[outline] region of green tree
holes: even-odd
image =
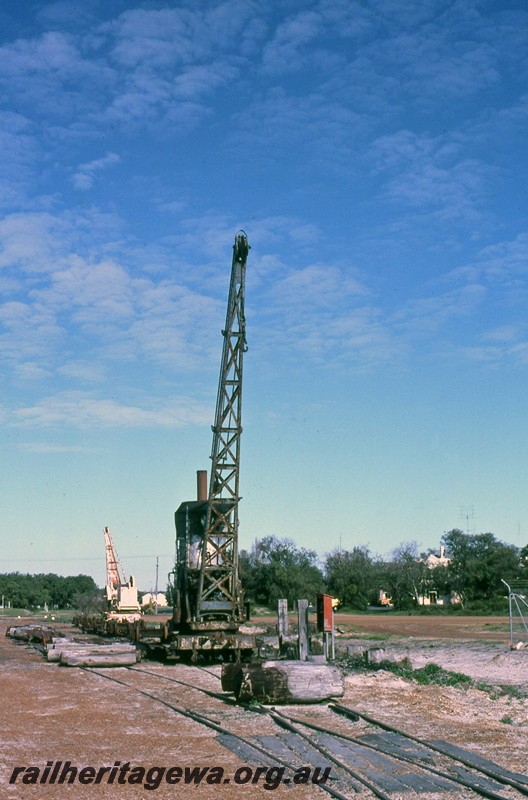
[[[451,590],[459,595],[462,605],[467,601],[488,600],[503,593],[504,589],[501,579],[511,579],[519,575],[521,560],[521,553],[515,546],[504,543],[488,532],[469,536],[458,529],[454,529],[443,536],[443,541],[450,559],[448,574]]]
[[[356,546],[351,551],[345,550],[335,550],[327,556],[325,564],[325,575],[328,592],[339,599],[343,605],[357,609],[362,610],[374,599],[377,573],[376,566],[367,547],[363,546]]]
[[[97,591],[97,587],[92,577],[83,575],[63,577],[52,573],[32,575],[15,572],[0,575],[0,595],[4,597],[6,603],[10,602],[12,607],[25,608],[31,609],[41,607],[47,604],[50,609],[54,607],[61,608],[75,607],[76,597],[80,594]]]
[[[528,579],[528,545],[526,545],[521,548],[519,556],[520,556],[519,561],[518,575],[517,577],[521,579]]]
[[[307,598],[314,603],[316,594],[324,589],[323,575],[317,564],[317,554],[304,548],[299,548],[289,539],[280,539],[269,535],[256,543],[251,551],[241,551],[240,556],[241,578],[246,598],[256,603],[274,607],[278,599],[285,598],[291,606],[299,599]]]
[[[385,564],[385,574],[386,590],[390,596],[395,607],[402,610],[409,609],[419,605],[420,599],[431,590],[431,571],[427,568],[426,555],[420,553],[417,542],[413,541],[403,543],[393,550],[390,561]]]
[[[79,592],[75,597],[75,606],[76,610],[84,614],[100,614],[105,610],[106,602],[103,592],[100,588],[95,590],[88,590],[83,592]]]

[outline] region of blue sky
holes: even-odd
[[[527,255],[528,14],[524,2],[483,0],[248,0],[161,2],[61,0],[54,2],[5,3],[0,11],[0,398],[2,559],[0,570],[86,572],[104,583],[103,526],[109,525],[127,573],[135,573],[142,589],[152,588],[157,554],[163,584],[174,552],[173,512],[182,500],[195,498],[195,470],[208,467],[232,242],[239,228],[246,230],[252,247],[247,268],[248,351],[245,362],[241,491],[241,548],[266,535],[286,536],[322,555],[339,546],[367,545],[381,555],[407,540],[432,548],[451,527],[491,532],[519,546],[527,541],[526,397],[528,393]]]

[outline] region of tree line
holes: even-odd
[[[85,575],[70,576],[64,577],[52,573],[44,574],[22,574],[18,572],[0,574],[0,598],[5,606],[9,605],[13,608],[28,609],[43,608],[46,604],[50,610],[54,608],[76,608],[80,597],[86,595],[94,595],[100,592],[92,577]]]
[[[306,598],[314,603],[317,593],[326,592],[340,599],[343,607],[353,610],[365,610],[367,606],[379,604],[381,591],[399,611],[420,607],[423,597],[445,598],[446,603],[468,610],[498,610],[503,607],[506,590],[502,581],[528,580],[528,545],[521,548],[502,542],[491,533],[468,534],[454,528],[443,536],[442,541],[449,562],[431,568],[427,560],[433,551],[421,552],[415,541],[400,544],[387,559],[376,556],[365,546],[356,546],[351,549],[337,549],[327,555],[321,565],[316,552],[296,545],[291,539],[268,536],[256,542],[250,551],[240,551],[240,572],[246,599],[254,605],[276,607],[277,599],[286,598],[291,606],[300,598]],[[14,608],[76,608],[101,594],[92,577],[85,575],[63,577],[52,573],[31,575],[14,572],[0,575],[0,600]]]
[[[342,606],[354,610],[364,610],[370,605],[380,605],[380,597],[388,598],[397,610],[411,610],[431,601],[434,605],[438,598],[450,607],[480,610],[500,610],[504,605],[505,587],[502,581],[528,580],[528,545],[522,549],[500,541],[493,533],[468,534],[454,528],[443,536],[441,541],[448,561],[428,559],[434,551],[421,552],[416,542],[403,543],[393,550],[389,558],[382,558],[371,553],[367,546],[356,546],[349,550],[339,548],[328,554],[321,565],[315,551],[297,547],[293,541],[270,536],[257,540],[250,551],[244,550],[240,553],[241,576],[246,598],[255,605],[274,607],[278,599],[286,598],[291,606],[298,598],[308,598],[312,603],[319,592],[326,592],[340,599]]]

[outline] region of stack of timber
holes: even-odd
[[[6,631],[6,636],[12,638],[22,641],[31,642],[46,643],[50,642],[57,632],[53,629],[45,626],[34,624],[18,625],[9,626]]]
[[[57,639],[47,646],[47,658],[49,662],[56,662],[64,666],[91,667],[113,667],[132,666],[140,660],[140,653],[133,644],[125,643],[100,644],[88,642],[82,642],[66,639]]]
[[[237,699],[244,702],[255,700],[267,704],[300,704],[315,703],[327,700],[333,697],[341,697],[344,693],[344,678],[340,670],[333,666],[305,661],[278,660],[252,664],[229,663],[222,666],[222,688],[226,691],[233,691]]]

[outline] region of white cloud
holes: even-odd
[[[42,306],[35,306],[19,301],[10,301],[0,306],[0,322],[2,329],[0,336],[0,359],[11,363],[20,364],[39,358],[46,359],[52,356],[56,347],[61,340],[61,328],[54,314]],[[34,368],[32,371],[32,379],[35,375]],[[45,369],[45,364],[41,364],[41,369]]]
[[[383,310],[372,303],[372,293],[359,271],[348,264],[339,266],[329,263],[308,264],[296,269],[271,259],[268,264],[265,257],[258,260],[257,269],[262,272],[260,293],[261,306],[253,322],[257,329],[259,353],[265,348],[288,365],[299,364],[299,359],[328,367],[364,371],[404,356],[407,347],[401,334],[395,332],[384,318]]]
[[[477,343],[465,346],[461,348],[462,355],[470,361],[480,362],[492,367],[496,367],[506,364],[512,364],[518,367],[528,365],[528,333],[526,324],[524,320],[516,324],[507,324],[478,331]]]
[[[45,32],[39,39],[29,40],[20,39],[11,44],[0,49],[0,65],[4,76],[16,77],[22,73],[31,71],[43,74],[61,72],[68,69],[77,62],[78,52],[73,40],[70,36],[57,31]]]
[[[528,366],[528,341],[524,340],[513,345],[507,346],[503,344],[491,345],[483,343],[470,346],[460,347],[459,354],[468,361],[483,364],[491,368],[497,368],[509,364],[514,365],[516,368]]]
[[[66,26],[70,26],[74,29],[78,28],[80,22],[93,25],[94,19],[92,12],[95,6],[92,0],[56,0],[53,2],[49,2],[39,9],[36,14],[37,18],[45,24],[56,30]]]
[[[149,246],[136,252],[123,241],[114,249],[111,241],[98,243],[97,214],[82,218],[39,213],[13,215],[0,222],[0,260],[5,276],[2,281],[7,300],[0,304],[0,359],[26,364],[41,358],[40,367],[47,373],[82,380],[89,379],[89,364],[96,368],[91,377],[119,361],[136,361],[194,370],[200,365],[207,370],[211,358],[209,330],[210,320],[216,320],[215,329],[221,327],[223,302],[206,293],[215,291],[217,278],[222,297],[227,293],[231,245],[225,247],[226,258],[222,268],[202,260],[200,273],[196,269],[196,235],[189,236],[188,246],[193,252],[193,262],[188,264],[181,258],[176,281],[165,278],[175,249],[155,247],[156,267],[150,275],[141,268],[149,263]],[[122,261],[100,255],[106,249],[119,251]],[[204,336],[195,336],[196,325],[204,330]],[[204,273],[214,277],[204,284]],[[16,374],[20,380],[25,373],[19,369]],[[185,237],[181,241],[184,252],[187,245]],[[90,362],[83,358],[83,351],[89,354]],[[73,370],[72,364],[83,365]],[[99,233],[103,239],[104,227]]]
[[[127,10],[110,23],[101,26],[102,30],[113,37],[114,42],[111,54],[113,60],[130,70],[147,63],[159,69],[165,69],[176,65],[203,62],[215,59],[218,52],[234,53],[237,44],[247,50],[249,43],[254,44],[261,34],[261,29],[251,22],[261,9],[255,0],[227,0],[207,10],[176,8],[144,9],[138,8]]]
[[[18,361],[14,365],[14,371],[17,379],[26,384],[32,381],[38,381],[49,378],[51,374],[50,371],[37,362],[31,361]]]
[[[252,3],[232,1],[209,12],[179,9],[131,9],[113,19],[83,29],[86,20],[80,19],[79,31],[52,30],[31,38],[20,39],[0,47],[0,87],[16,107],[29,118],[40,115],[48,122],[41,132],[48,145],[55,147],[73,139],[99,137],[117,124],[140,127],[181,124],[183,132],[210,112],[211,97],[219,87],[231,83],[239,76],[242,57],[233,51],[233,37],[238,35],[245,45],[259,35],[251,25],[252,33],[243,26],[253,13]],[[83,191],[92,186],[94,176],[92,168],[78,170],[74,178],[74,186]],[[222,21],[232,12],[228,30],[222,29]]]
[[[299,224],[295,225],[290,229],[289,234],[291,238],[298,246],[311,245],[315,244],[320,238],[320,232],[317,226],[312,223],[307,223],[305,224]]]
[[[265,45],[263,53],[263,66],[265,70],[273,73],[295,71],[301,68],[305,63],[307,58],[313,57],[308,46],[317,36],[321,29],[323,21],[320,15],[312,11],[303,11],[298,14],[279,24],[275,32],[274,38]]]
[[[113,20],[100,26],[99,32],[106,44],[109,62],[119,75],[117,84],[111,87],[110,100],[105,109],[99,108],[102,123],[170,127],[171,131],[186,132],[212,113],[216,91],[223,86],[232,85],[239,78],[245,57],[241,55],[242,48],[253,55],[252,47],[262,34],[258,25],[249,24],[254,13],[258,13],[258,4],[247,0],[229,0],[209,10],[174,8],[146,9],[129,9]]]
[[[78,453],[93,453],[102,452],[101,448],[81,446],[63,445],[53,443],[35,442],[20,443],[20,449],[28,453],[45,454]]]
[[[26,427],[45,427],[65,425],[82,428],[117,428],[121,427],[146,428],[159,427],[178,428],[205,424],[210,418],[210,408],[206,408],[194,399],[181,397],[165,398],[162,406],[157,401],[151,401],[148,407],[122,404],[112,399],[99,398],[82,392],[63,392],[43,399],[35,405],[18,409],[13,413],[14,424]]]
[[[7,208],[12,208],[22,202],[26,191],[36,173],[35,163],[40,152],[40,147],[32,124],[24,115],[7,111],[0,111],[0,202]]]
[[[408,301],[403,308],[394,315],[393,321],[402,326],[415,337],[447,330],[449,324],[473,314],[483,303],[486,297],[486,288],[479,284],[469,284],[443,293],[439,293],[433,290],[430,296],[424,296]]]
[[[509,343],[517,341],[522,330],[522,326],[518,325],[506,324],[491,329],[486,332],[483,338],[484,338],[492,342],[503,343]]]
[[[483,206],[491,176],[490,169],[484,163],[460,155],[461,145],[444,136],[435,138],[420,136],[407,130],[401,130],[394,134],[381,137],[373,143],[366,157],[375,167],[376,173],[389,175],[384,195],[392,201],[403,205],[403,209],[417,209],[429,212],[434,209],[438,219],[446,221],[476,215],[479,208]]]
[[[408,348],[404,340],[395,336],[384,320],[381,309],[371,306],[360,306],[347,309],[341,308],[334,313],[327,311],[303,320],[300,315],[285,323],[283,333],[290,346],[289,361],[292,357],[297,364],[300,355],[313,363],[324,363],[327,368],[352,369],[357,372],[371,371],[380,365],[395,364],[405,357]]]
[[[405,338],[416,348],[424,349],[424,340],[430,336],[435,345],[436,357],[458,364],[466,360],[492,367],[510,364],[520,366],[527,363],[527,329],[525,321],[525,311],[528,294],[526,279],[528,275],[528,235],[524,234],[511,241],[505,241],[482,249],[472,263],[450,271],[418,288],[416,297],[408,300],[390,317],[389,322],[395,333]]]
[[[56,271],[64,266],[68,266],[72,253],[83,251],[87,253],[99,253],[111,250],[115,246],[114,238],[121,235],[120,227],[121,223],[113,213],[103,213],[98,207],[81,210],[55,212],[49,211],[26,211],[9,214],[0,221],[0,275],[3,268],[8,273],[30,279],[27,288],[31,288],[33,282],[44,279],[46,273]]]
[[[201,364],[202,368],[210,366],[211,362],[210,341],[213,320],[218,320],[218,331],[225,307],[225,301],[220,301],[177,285],[165,281],[155,285],[145,286],[141,296],[136,317],[130,328],[129,334],[142,358],[152,359],[157,363],[175,367],[194,370]]]
[[[156,206],[158,210],[167,212],[172,213],[178,213],[182,211],[185,207],[185,201],[181,201],[177,200],[169,201],[163,202],[165,201],[156,200]]]
[[[220,62],[213,63],[206,65],[196,65],[187,68],[175,77],[172,89],[176,98],[180,97],[194,99],[200,98],[203,95],[212,93],[221,86],[227,84],[236,78],[238,72],[235,68]]]
[[[100,383],[106,379],[106,369],[104,364],[95,361],[91,362],[87,360],[78,360],[65,363],[57,369],[57,374],[63,376],[64,378],[78,380],[89,383]]]
[[[474,94],[484,87],[488,88],[499,81],[498,54],[492,43],[478,41],[480,33],[477,25],[465,41],[458,40],[455,46],[449,35],[447,26],[434,24],[413,33],[403,32],[392,38],[385,50],[385,63],[392,66],[392,71],[399,73],[404,89],[415,95],[424,90],[429,98],[434,93],[456,98]]]
[[[47,308],[61,310],[68,309],[74,321],[82,325],[86,324],[90,327],[106,324],[113,328],[117,321],[131,319],[133,315],[132,281],[127,271],[120,265],[110,260],[106,260],[93,263],[87,262],[77,256],[71,256],[69,264],[51,274],[49,286],[44,289],[33,290],[30,295],[35,302],[44,304]]]
[[[316,7],[318,12],[325,21],[331,25],[333,35],[342,38],[361,39],[373,30],[376,22],[376,17],[379,13],[378,9],[370,8],[355,0],[320,0]]]
[[[511,305],[522,306],[525,302],[528,292],[528,233],[522,232],[515,239],[497,242],[482,249],[477,253],[475,259],[470,263],[450,271],[445,277],[445,282],[481,282],[487,286],[495,292],[502,291],[502,301],[507,300]]]
[[[73,176],[73,183],[75,188],[81,190],[86,190],[92,188],[95,178],[95,173],[105,169],[120,162],[120,156],[110,152],[103,157],[80,165]]]
[[[175,9],[163,8],[154,10],[136,8],[125,11],[112,22],[101,27],[107,32],[111,32],[115,40],[111,55],[116,62],[128,69],[133,69],[144,63],[149,63],[156,67],[169,67],[179,62],[188,63],[205,54],[204,48],[205,36],[201,39],[198,34],[200,18],[195,12],[184,9]]]
[[[344,301],[349,301],[355,297],[364,297],[368,292],[365,286],[353,277],[337,267],[327,264],[312,264],[291,272],[284,277],[276,279],[270,293],[273,299],[273,305],[275,309],[287,306],[292,316],[304,316],[308,309],[319,308],[332,308],[341,307]]]
[[[64,240],[70,234],[70,227],[65,220],[46,212],[13,213],[0,221],[0,267],[18,267],[28,273],[47,270],[62,257],[64,249]]]
[[[525,295],[527,286],[526,281],[528,274],[528,232],[522,232],[514,240],[499,242],[489,246],[480,251],[475,266],[492,285],[498,284],[517,293],[521,291]]]
[[[323,90],[304,93],[300,96],[290,94],[282,87],[273,87],[262,96],[258,96],[240,113],[235,115],[235,123],[231,145],[254,161],[256,152],[263,165],[269,165],[269,159],[284,159],[287,166],[295,166],[303,172],[307,170],[312,174],[322,170],[327,177],[329,173],[343,175],[343,170],[349,171],[353,162],[354,144],[363,137],[371,123],[367,118]]]
[[[112,89],[116,73],[102,61],[81,52],[84,48],[77,36],[59,31],[48,31],[37,37],[18,40],[0,47],[0,83],[6,99],[10,98],[14,107],[31,117],[37,113],[60,122],[70,119],[72,115],[79,121],[94,111],[105,92]],[[44,134],[52,132],[47,128]]]

